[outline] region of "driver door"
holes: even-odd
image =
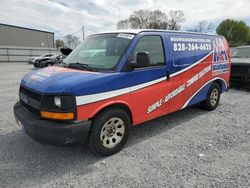
[[[147,67],[139,68],[135,68],[129,73],[129,77],[130,81],[135,83],[135,85],[131,87],[131,92],[132,108],[134,116],[134,125],[160,116],[166,112],[164,105],[165,94],[168,83],[166,75],[167,73],[165,52],[163,43],[164,37],[162,34],[145,34],[138,40],[131,54],[132,58],[132,62],[136,62],[136,57],[139,52],[146,52],[149,57],[149,64]]]

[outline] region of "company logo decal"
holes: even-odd
[[[213,41],[214,50],[213,57],[213,66],[212,64],[213,75],[221,74],[227,72],[228,72],[229,63],[228,61],[228,57],[225,46],[222,39],[218,38]]]

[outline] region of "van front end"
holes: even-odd
[[[14,112],[17,123],[22,129],[25,133],[34,139],[41,142],[46,144],[63,145],[74,143],[83,143],[86,141],[91,123],[91,121],[89,120],[78,122],[76,120],[77,115],[75,99],[74,95],[55,95],[43,94],[21,86],[19,91],[19,95],[20,101],[15,104],[14,108]]]

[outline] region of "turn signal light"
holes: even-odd
[[[74,113],[72,112],[63,113],[57,112],[53,112],[41,111],[41,117],[50,119],[63,120],[72,120],[74,117]]]

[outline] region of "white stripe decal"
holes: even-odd
[[[227,84],[225,80],[219,77],[217,77],[212,79],[206,83],[193,94],[186,102],[182,107],[181,109],[184,109],[186,106],[187,108],[187,106],[191,100],[192,100],[195,95],[196,97],[196,94],[200,91],[207,85],[213,81],[219,79],[223,81],[227,89]]]
[[[152,85],[156,84],[165,80],[166,80],[166,76],[163,77],[149,82],[148,82],[134,86],[116,90],[112,90],[112,91],[94,94],[80,96],[76,96],[76,102],[77,106],[91,103],[96,102],[103,100],[121,95],[138,90]],[[212,52],[200,60],[186,68],[182,70],[177,72],[170,75],[171,78],[180,74],[186,71],[195,66],[201,62],[209,56]]]
[[[150,86],[160,82],[166,80],[166,77],[162,77],[164,78],[159,78],[159,79],[148,82],[134,86],[122,89],[106,92],[95,94],[81,96],[77,96],[76,99],[77,106],[90,103],[99,101],[125,94],[131,92],[138,90],[142,88]]]

